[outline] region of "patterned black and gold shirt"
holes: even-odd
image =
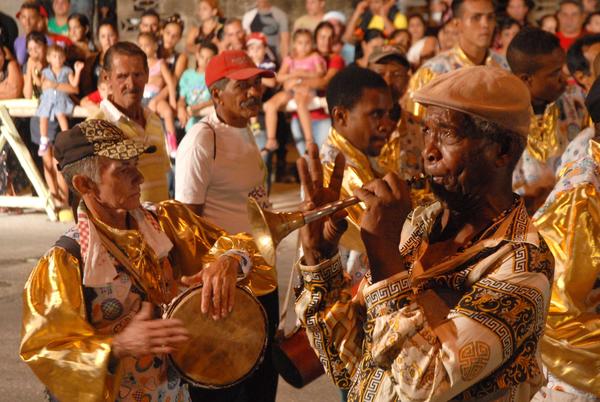
[[[415,209],[408,218],[402,232],[400,250],[406,261],[405,270],[383,281],[372,283],[366,277],[357,295],[352,297],[338,257],[323,262],[317,266],[299,266],[304,280],[304,288],[296,303],[296,310],[309,335],[309,339],[331,379],[341,388],[350,388],[349,401],[436,401],[459,400],[488,401],[529,401],[543,382],[539,349],[539,343],[547,316],[554,265],[554,261],[548,247],[533,226],[522,201],[518,198],[512,210],[496,222],[472,245],[430,267],[423,267],[420,260],[428,246],[429,234],[442,209],[439,203]]]

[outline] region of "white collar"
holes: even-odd
[[[100,108],[104,113],[105,117],[112,122],[118,122],[123,120],[131,123],[137,126],[141,126],[126,115],[114,105],[111,101],[107,99],[103,99],[100,104]],[[148,122],[151,113],[147,113],[150,111],[147,108],[143,107],[144,119]]]

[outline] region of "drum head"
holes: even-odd
[[[215,389],[233,386],[247,378],[262,361],[267,342],[267,320],[265,311],[256,298],[245,289],[237,287],[235,293],[235,301],[233,310],[225,319],[215,320],[201,312],[201,287],[186,290],[174,301],[167,312],[167,317],[181,319],[191,335],[190,341],[169,356],[174,366],[187,381],[198,387]]]

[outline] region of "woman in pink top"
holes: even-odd
[[[265,147],[269,152],[279,148],[276,138],[277,116],[278,110],[284,108],[294,96],[294,88],[302,84],[304,79],[323,77],[327,70],[326,62],[313,48],[312,33],[306,29],[299,29],[293,33],[293,57],[285,56],[277,76],[277,81],[282,84],[282,90],[269,99],[264,105],[267,140]],[[309,107],[307,102],[298,102],[297,111],[306,144],[314,142],[313,137]],[[309,101],[313,98],[309,97]]]

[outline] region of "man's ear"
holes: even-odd
[[[88,194],[93,193],[97,190],[97,186],[95,182],[88,177],[83,175],[75,175],[72,179],[72,184],[76,191],[82,196]]]
[[[511,138],[507,138],[503,144],[496,142],[491,142],[494,161],[495,167],[502,168],[508,166],[514,158],[514,154],[518,152],[519,148],[516,143],[516,140]]]
[[[210,91],[211,97],[214,103],[217,104],[222,104],[221,94],[221,90],[217,88],[213,87]]]
[[[332,111],[331,117],[332,119],[332,125],[335,127],[342,127],[346,126],[347,122],[348,113],[347,111],[344,107],[340,106],[335,106]]]
[[[529,88],[531,88],[532,82],[532,77],[530,74],[524,73],[517,73],[519,74],[515,74],[518,78],[522,80],[527,86]]]

